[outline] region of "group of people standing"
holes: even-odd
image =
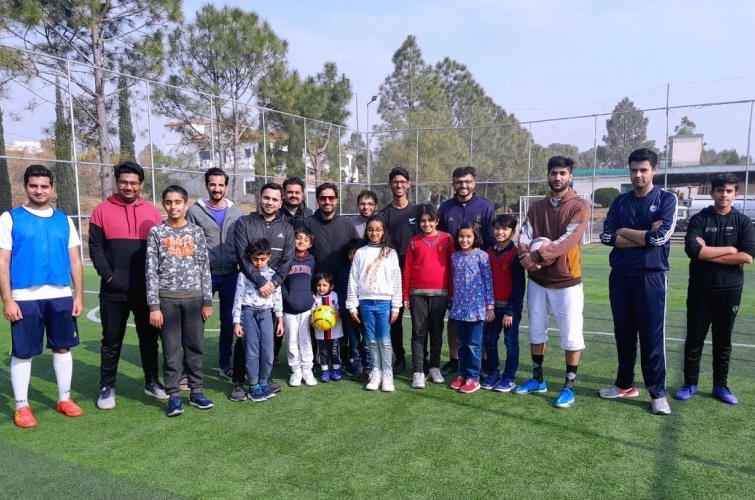
[[[466,394],[485,389],[522,395],[547,392],[543,371],[549,316],[554,315],[565,355],[564,385],[554,402],[557,408],[572,406],[581,352],[584,348],[581,244],[590,216],[590,205],[570,187],[574,162],[558,155],[547,162],[549,193],[529,208],[515,244],[518,221],[512,214],[496,214],[493,204],[475,193],[475,168],[462,166],[453,171],[454,196],[438,206],[410,202],[411,180],[406,168],[393,168],[388,177],[392,200],[380,210],[377,194],[366,189],[357,196],[358,215],[349,219],[338,214],[339,187],[327,181],[316,187],[317,211],[305,207],[306,183],[296,178],[261,186],[256,212],[247,215],[226,196],[228,177],[220,168],[208,169],[204,178],[208,195],[189,206],[187,193],[181,186],[170,186],[161,194],[165,217],[140,195],[145,173],[137,163],[127,161],[114,167],[116,192],[93,210],[89,226],[89,255],[101,280],[99,297],[102,337],[98,409],[115,408],[117,369],[129,314],[134,317],[147,395],[166,401],[168,417],[183,414],[182,390],[190,391],[189,404],[203,410],[215,406],[204,394],[204,322],[213,314],[212,297],[217,292],[221,325],[218,344],[220,376],[233,382],[231,401],[267,401],[282,389],[269,377],[286,338],[291,387],[316,385],[315,365],[320,365],[320,382],[337,382],[347,374],[373,390],[394,391],[393,373],[407,367],[402,318],[406,308],[411,314],[412,387],[419,389],[453,375],[452,388]],[[11,379],[16,402],[15,423],[22,428],[37,425],[27,400],[32,357],[41,354],[45,330],[59,388],[58,411],[73,418],[84,413],[70,398],[72,363],[70,349],[79,343],[76,319],[83,311],[83,276],[79,252],[80,240],[71,219],[49,205],[55,189],[51,170],[34,164],[23,175],[28,204],[0,215],[0,291],[12,335]],[[613,200],[600,239],[612,248],[608,283],[618,356],[616,384],[599,392],[602,398],[636,397],[634,371],[638,337],[642,370],[654,414],[671,413],[666,395],[665,322],[669,242],[676,220],[676,197],[652,185],[659,159],[650,149],[640,149],[629,155],[629,173],[634,189]],[[731,174],[715,177],[710,190],[715,205],[692,217],[684,248],[691,260],[684,384],[675,397],[686,401],[696,393],[701,352],[709,326],[713,323],[714,395],[729,405],[738,402],[727,386],[731,334],[743,287],[743,267],[755,257],[755,236],[751,222],[731,206],[739,183]],[[517,386],[519,332],[526,288],[533,376]],[[339,322],[329,330],[316,330],[310,324],[311,313],[321,304],[335,308]],[[449,360],[441,367],[443,332],[447,310]],[[164,386],[158,374],[158,340],[162,341]],[[503,331],[506,360],[501,364],[497,345]],[[552,242],[532,250],[529,246],[540,237]]]

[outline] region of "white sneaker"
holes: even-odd
[[[379,389],[381,382],[381,372],[378,368],[374,367],[370,374],[370,379],[365,388],[368,390],[374,391]]]
[[[382,373],[382,392],[394,392],[393,372],[392,370],[384,370]]]
[[[420,372],[415,372],[413,375],[413,380],[411,384],[411,388],[424,389],[425,387],[425,378],[424,373]]]
[[[310,369],[306,369],[302,370],[302,376],[303,380],[307,387],[308,386],[313,386],[317,385],[317,381],[313,374],[312,370]]]
[[[438,384],[444,384],[445,382],[444,378],[439,368],[431,368],[429,374],[431,379],[433,383]]]
[[[651,409],[653,414],[657,414],[668,415],[671,413],[671,409],[667,401],[667,399],[665,396],[660,398],[655,399],[651,399]]]
[[[103,387],[101,391],[97,401],[97,408],[104,410],[113,409],[116,404],[116,393],[114,387]]]
[[[302,374],[302,370],[297,368],[293,372],[289,380],[289,386],[293,387],[297,387],[301,385],[302,379],[303,378]]]

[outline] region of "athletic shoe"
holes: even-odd
[[[444,364],[440,371],[443,376],[447,376],[454,373],[458,373],[459,369],[459,364],[458,359],[451,359]]]
[[[462,376],[458,376],[450,385],[450,388],[457,390],[461,389],[461,387],[465,384],[466,380]]]
[[[651,409],[653,414],[658,414],[667,415],[671,413],[671,409],[669,405],[666,396],[659,398],[655,399],[651,399]]]
[[[275,397],[275,394],[270,387],[268,382],[268,384],[260,384],[260,387],[266,399],[269,399]]]
[[[190,393],[189,403],[190,405],[203,410],[209,409],[214,407],[214,403],[206,397],[204,395],[202,392]]]
[[[403,357],[397,357],[397,358],[393,365],[393,371],[397,372],[401,372],[406,368],[406,364],[405,357],[401,356]]]
[[[347,361],[347,362],[343,364],[341,368],[346,375],[350,377],[354,377],[355,375],[361,371],[362,370],[357,370],[353,365],[351,361]]]
[[[459,392],[466,394],[472,393],[480,389],[481,385],[478,380],[471,379],[467,379],[464,384],[459,390]]]
[[[507,377],[501,377],[498,383],[493,388],[494,391],[506,393],[512,391],[515,387],[515,381]]]
[[[268,378],[268,380],[267,384],[269,387],[273,392],[274,393],[278,393],[282,391],[282,386],[274,381],[272,378]]]
[[[144,390],[145,395],[153,397],[160,400],[167,400],[169,397],[164,386],[156,379],[148,383],[145,383]]]
[[[311,369],[304,369],[302,372],[302,376],[303,380],[307,387],[308,386],[315,386],[317,385],[317,381],[312,372]]]
[[[370,379],[371,369],[367,369],[365,368],[359,373],[354,376],[354,380],[358,382],[369,382]]]
[[[384,370],[382,373],[382,392],[394,392],[395,388],[394,387],[393,374],[392,370]]]
[[[573,390],[569,388],[564,387],[556,399],[554,405],[558,408],[569,408],[574,403],[575,397]]]
[[[267,398],[264,393],[260,385],[250,386],[249,393],[249,398],[254,402],[261,402],[266,401]]]
[[[425,378],[424,373],[420,372],[415,372],[413,375],[413,379],[411,385],[412,388],[420,389],[424,389],[425,387]]]
[[[381,373],[379,369],[374,366],[371,372],[369,380],[364,389],[374,391],[379,389],[381,382]]]
[[[684,384],[675,394],[675,399],[682,401],[688,401],[693,396],[697,393],[697,386],[690,384]]]
[[[167,406],[167,416],[172,417],[180,415],[184,412],[183,406],[181,398],[177,396],[174,396],[169,398]]]
[[[493,389],[498,383],[501,379],[501,375],[497,373],[493,373],[486,377],[480,385],[482,389],[489,390]]]
[[[99,396],[97,402],[97,408],[104,410],[113,409],[116,404],[116,397],[115,388],[107,386],[102,388]]]
[[[69,417],[78,417],[84,414],[83,410],[70,398],[68,400],[57,402],[57,411]]]
[[[242,402],[247,400],[247,394],[243,386],[244,385],[235,385],[232,391],[230,396],[230,400],[234,402]]]
[[[334,369],[331,373],[331,380],[335,382],[342,380],[342,376],[341,371],[340,369]]]
[[[190,389],[188,383],[188,377],[186,376],[182,376],[180,380],[179,385],[181,391],[189,391]]]
[[[219,374],[219,378],[230,381],[234,380],[233,379],[234,370],[231,368],[227,369],[220,369]]]
[[[429,374],[430,379],[433,383],[438,384],[444,384],[445,382],[444,378],[443,377],[439,368],[431,368]]]
[[[547,392],[547,385],[545,381],[539,382],[531,378],[521,385],[516,387],[513,391],[515,394],[522,395],[526,395],[532,393],[543,393]]]
[[[31,411],[30,407],[27,405],[17,410],[14,415],[14,421],[17,426],[21,428],[31,428],[36,426],[37,422]]]
[[[293,387],[297,387],[301,385],[302,379],[302,370],[300,369],[295,369],[292,374],[289,380],[289,386]]]
[[[613,384],[613,386],[599,390],[599,396],[606,399],[625,398],[633,398],[638,396],[639,392],[636,386],[633,386],[627,389],[622,389]]]
[[[327,383],[330,382],[331,378],[330,372],[327,370],[323,370],[322,374],[321,375],[321,380],[323,383]]]
[[[732,394],[728,387],[724,386],[714,386],[713,388],[712,395],[716,397],[723,402],[727,404],[734,405],[738,404],[738,400],[736,396]]]

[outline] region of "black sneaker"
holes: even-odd
[[[243,385],[235,385],[232,391],[230,396],[230,400],[234,402],[242,402],[247,400],[247,394]]]
[[[441,369],[441,374],[445,376],[455,373],[459,372],[458,359],[451,359],[443,365]]]
[[[281,385],[274,382],[273,379],[268,379],[268,384],[267,384],[270,390],[274,393],[276,393],[281,392],[282,388]]]
[[[405,357],[397,357],[397,358],[393,365],[393,372],[401,372],[406,368],[406,364]]]
[[[371,369],[364,369],[364,370],[354,376],[353,379],[354,380],[358,382],[365,382],[363,383],[369,382],[370,378]]]

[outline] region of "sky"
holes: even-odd
[[[326,60],[336,62],[340,71],[349,76],[359,101],[360,129],[366,130],[365,105],[393,69],[390,58],[409,34],[416,36],[426,62],[433,64],[447,56],[464,63],[493,100],[523,121],[608,113],[622,97],[629,96],[640,109],[665,107],[668,83],[670,106],[755,99],[755,68],[750,64],[755,58],[755,3],[750,0],[708,1],[605,1],[473,0],[400,1],[256,2],[229,0],[224,4],[256,10],[289,45],[289,65],[306,75],[318,72]],[[706,109],[686,108],[670,112],[670,129],[688,114],[719,148],[746,138],[750,104]],[[594,119],[585,119],[577,123],[557,122],[555,128],[541,125],[541,142],[561,142],[562,132],[571,128],[580,130],[576,143],[593,137]],[[650,113],[652,134],[665,136],[665,112]],[[187,21],[205,1],[186,0],[184,6]],[[377,119],[375,103],[370,108],[372,125]],[[598,128],[604,128],[605,118],[599,118]]]

